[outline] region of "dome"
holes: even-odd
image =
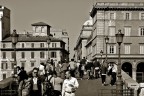
[[[86,21],[83,25],[93,25],[93,23],[92,19],[90,19]]]

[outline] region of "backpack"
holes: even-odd
[[[45,90],[44,94],[48,96],[54,96],[54,89],[52,83],[49,81],[52,79],[52,75],[49,79],[48,81],[48,77],[46,78],[47,80],[45,83]]]

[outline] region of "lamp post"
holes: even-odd
[[[122,80],[121,76],[122,78],[121,71],[121,65],[120,52],[120,47],[123,40],[124,34],[121,33],[121,29],[120,31],[119,29],[117,34],[115,34],[118,45],[119,52],[118,55],[118,67],[117,65],[118,72],[117,76],[118,78],[116,88],[117,96],[123,96],[123,91],[122,93],[123,89],[123,84]]]
[[[49,46],[51,42],[50,36],[49,35],[47,39],[48,49],[48,59],[47,57],[48,60],[46,61],[50,62],[50,57],[49,50],[50,46]]]
[[[108,67],[107,56],[107,45],[109,41],[109,40],[108,36],[105,37],[106,49],[106,56],[105,60],[107,61],[105,61]]]
[[[101,65],[102,63],[102,59],[103,51],[101,49],[100,53],[101,57]]]
[[[14,78],[16,78],[17,74],[17,70],[16,66],[17,68],[16,55],[16,45],[18,41],[18,35],[16,31],[17,30],[13,30],[13,33],[11,35],[12,39],[11,37],[13,46],[14,52]]]

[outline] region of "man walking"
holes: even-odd
[[[69,66],[71,73],[72,77],[75,77],[75,73],[77,66],[75,62],[74,63],[74,59],[71,59],[71,63],[70,61]]]
[[[77,79],[71,76],[71,72],[70,71],[66,71],[65,76],[66,74],[66,78],[63,83],[62,90],[62,96],[75,96],[76,89],[79,87],[79,83],[78,83]]]

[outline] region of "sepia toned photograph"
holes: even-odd
[[[144,96],[144,0],[0,0],[0,96]]]

